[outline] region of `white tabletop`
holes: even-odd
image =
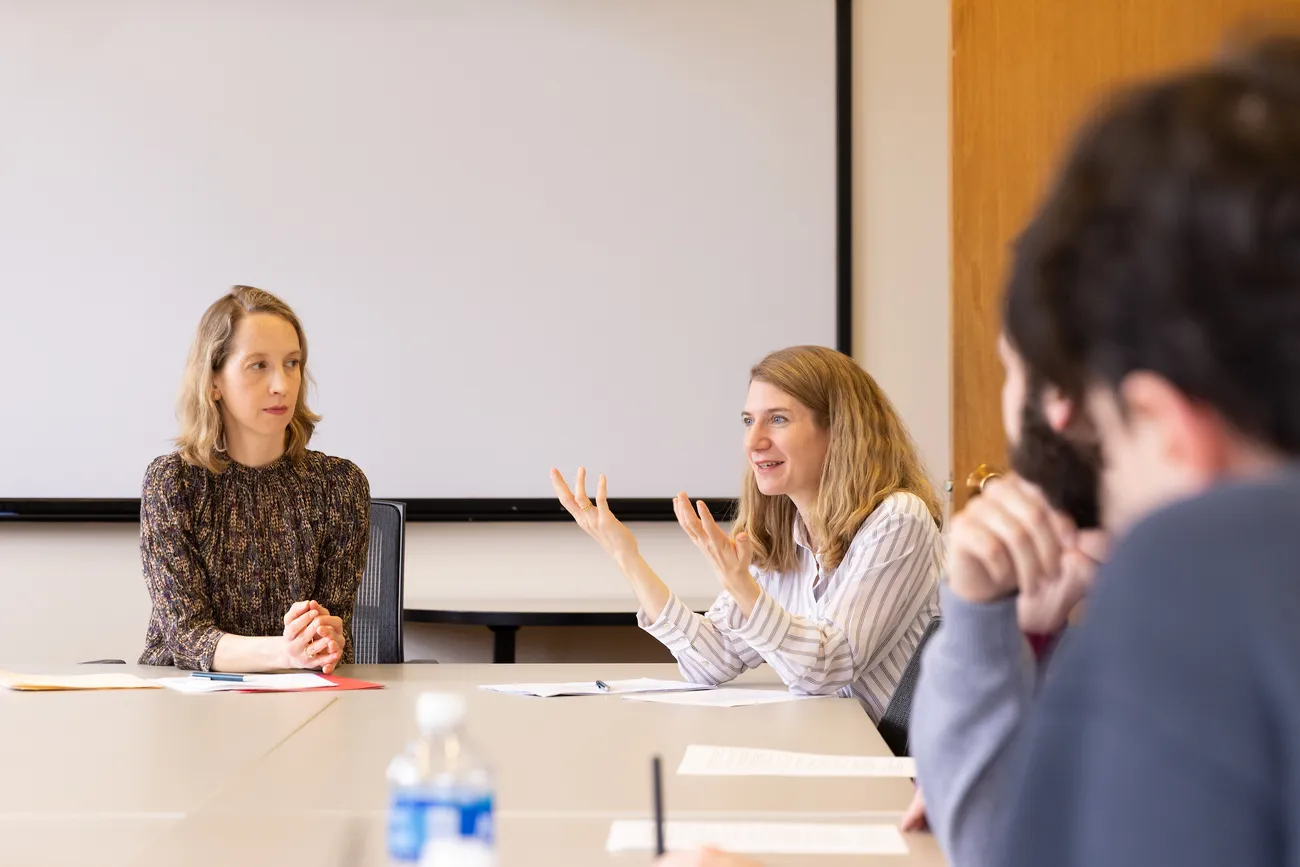
[[[106,813],[93,816],[54,813],[28,814],[0,814],[0,864],[16,867],[86,867],[91,864],[112,867],[134,863],[150,847],[184,824],[182,814],[148,816]]]
[[[228,791],[239,808],[267,809],[289,805],[306,810],[301,793],[328,786],[336,794],[325,807],[355,812],[381,810],[386,796],[385,770],[390,759],[416,735],[414,712],[417,694],[428,689],[460,693],[468,699],[467,735],[495,768],[498,808],[503,811],[633,812],[644,810],[650,799],[650,760],[657,753],[664,759],[664,799],[673,810],[685,813],[737,810],[797,813],[901,813],[912,797],[913,784],[905,779],[680,777],[674,773],[689,744],[744,746],[851,755],[891,755],[856,699],[828,698],[729,709],[625,701],[619,695],[537,698],[486,692],[479,685],[525,679],[531,682],[612,680],[640,676],[680,680],[674,664],[583,665],[514,666],[486,665],[404,666],[394,680],[391,667],[357,667],[340,671],[348,676],[387,682],[384,691],[344,693],[308,727],[246,774]],[[747,673],[737,683],[781,687],[771,670],[763,667]]]
[[[56,813],[89,817],[106,814],[169,815],[196,810],[221,785],[248,770],[335,700],[333,696],[318,694],[225,695],[187,696],[169,690],[13,692],[0,689],[0,815]],[[151,677],[177,674],[174,670],[132,666],[47,667],[40,673],[133,673]]]
[[[894,823],[912,795],[911,782],[897,779],[733,778],[677,776],[676,766],[689,743],[752,746],[852,755],[888,754],[856,700],[834,698],[730,709],[636,703],[609,696],[538,699],[486,692],[479,685],[496,682],[679,677],[674,665],[427,665],[352,667],[339,674],[384,683],[385,690],[263,694],[181,695],[166,691],[0,694],[0,864],[98,865],[235,864],[245,867],[287,864],[382,865],[387,762],[415,732],[414,707],[418,693],[430,689],[458,692],[469,698],[468,736],[479,744],[496,771],[501,865],[645,864],[649,855],[606,855],[604,848],[611,820],[649,817],[649,759],[656,752],[665,760],[664,801],[669,818]],[[944,863],[929,835],[907,835],[911,855],[877,859],[801,859],[798,863],[837,867],[841,864],[939,865]],[[771,671],[758,668],[741,683],[773,684]],[[155,676],[172,671],[120,665],[111,669]],[[28,667],[27,672],[54,673],[69,669]]]
[[[231,865],[324,865],[328,867],[386,867],[383,814],[339,814],[323,818],[318,814],[276,812],[252,814],[236,826],[215,815],[160,835],[134,862],[135,867],[171,867],[180,863],[192,867],[227,867]],[[535,815],[507,815],[497,818],[498,863],[503,867],[642,867],[654,861],[651,853],[606,853],[606,842],[612,820],[606,816]],[[770,867],[939,867],[946,863],[933,837],[928,834],[905,834],[909,854],[884,856],[762,856],[759,860]],[[740,820],[745,817],[734,815],[729,819]]]

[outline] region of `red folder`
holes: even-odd
[[[338,691],[384,689],[383,684],[332,675],[316,674],[320,677],[333,683],[334,687],[321,687],[302,689],[270,689],[248,690],[229,690],[240,694],[261,693],[279,693],[292,692],[330,694]]]
[[[321,676],[337,685],[329,691],[348,690],[363,690],[380,689],[385,688],[383,684],[332,675],[321,675]]]

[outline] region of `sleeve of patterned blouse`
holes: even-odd
[[[356,660],[352,637],[352,623],[357,593],[366,564],[370,538],[370,491],[367,477],[351,462],[339,461],[341,466],[329,475],[327,493],[330,525],[321,563],[317,587],[317,601],[343,621],[345,646],[342,664],[351,664]]]
[[[161,620],[168,648],[177,668],[210,671],[217,644],[224,634],[215,626],[206,573],[194,544],[190,524],[192,509],[182,466],[175,460],[159,459],[149,467],[143,485],[141,505],[141,552],[144,577],[154,610],[154,617]]]

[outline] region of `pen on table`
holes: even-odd
[[[605,682],[601,680],[595,680],[595,686],[603,692],[610,692],[611,690],[610,686]]]
[[[215,681],[224,681],[241,682],[245,680],[244,675],[213,672],[205,672],[195,671],[191,673],[191,677],[195,677],[207,679]]]
[[[660,756],[655,756],[652,761],[652,779],[655,832],[655,847],[656,856],[661,856],[665,854],[664,827],[662,789],[662,764]]]

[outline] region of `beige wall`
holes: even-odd
[[[950,0],[856,0],[854,25],[855,81],[855,235],[854,354],[893,399],[918,442],[932,476],[941,483],[950,477],[949,324],[950,251],[949,220],[949,91]]]
[[[948,0],[857,0],[854,32],[855,76],[855,355],[891,395],[910,426],[936,480],[949,473],[948,318],[949,254],[948,209]],[[139,652],[148,615],[148,601],[139,576],[136,525],[56,525],[0,524],[0,663],[73,661],[102,657],[132,658]],[[572,525],[446,525],[412,524],[408,534],[408,599],[447,595],[528,596],[560,588],[573,595],[625,593],[621,577]],[[519,633],[520,661],[665,658],[662,649],[635,629],[585,629],[533,628]],[[649,559],[679,592],[697,594],[714,589],[708,569],[673,525],[654,524],[636,528]],[[485,628],[424,626],[408,631],[408,656],[481,662],[490,658],[490,636]]]

